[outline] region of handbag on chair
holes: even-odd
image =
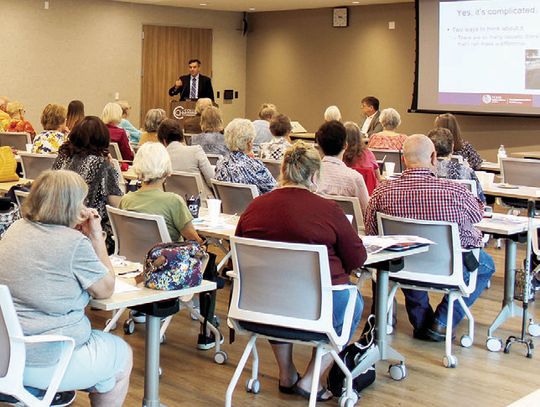
[[[0,149],[0,182],[18,181],[19,177],[16,172],[17,164],[15,157],[10,146],[2,146]]]

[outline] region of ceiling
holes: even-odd
[[[117,1],[165,6],[193,8],[229,11],[246,11],[253,12],[266,11],[289,10],[343,6],[367,5],[410,2],[415,0],[311,0],[113,0]]]

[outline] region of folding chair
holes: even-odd
[[[255,185],[219,181],[212,179],[211,181],[216,197],[222,201],[222,209],[224,214],[234,214],[241,215],[254,198],[259,197],[259,191]]]
[[[322,194],[323,197],[332,200],[338,204],[346,215],[352,216],[352,224],[353,228],[359,232],[364,232],[364,225],[363,214],[360,206],[359,199],[356,197],[336,196],[332,195],[326,195]]]
[[[205,206],[207,197],[206,197],[204,182],[200,173],[194,173],[178,171],[173,171],[170,177],[167,178],[164,187],[165,191],[169,192],[173,192],[183,197],[188,196],[196,196],[200,194],[201,200],[201,204]]]
[[[41,154],[22,152],[22,150],[19,154],[21,160],[21,164],[23,173],[23,177],[27,179],[33,180],[37,179],[42,172],[51,169],[55,160],[56,160],[57,154]]]

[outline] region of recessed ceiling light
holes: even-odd
[[[207,3],[200,3],[200,6],[207,6]]]
[[[352,4],[358,4],[361,2],[357,1],[352,1]]]
[[[249,11],[255,11],[256,9],[252,7],[251,8],[250,6]]]

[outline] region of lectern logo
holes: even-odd
[[[196,115],[195,109],[191,109],[185,108],[179,105],[180,106],[175,107],[172,113],[173,113],[173,117],[179,120],[181,120],[186,117],[191,117]]]

